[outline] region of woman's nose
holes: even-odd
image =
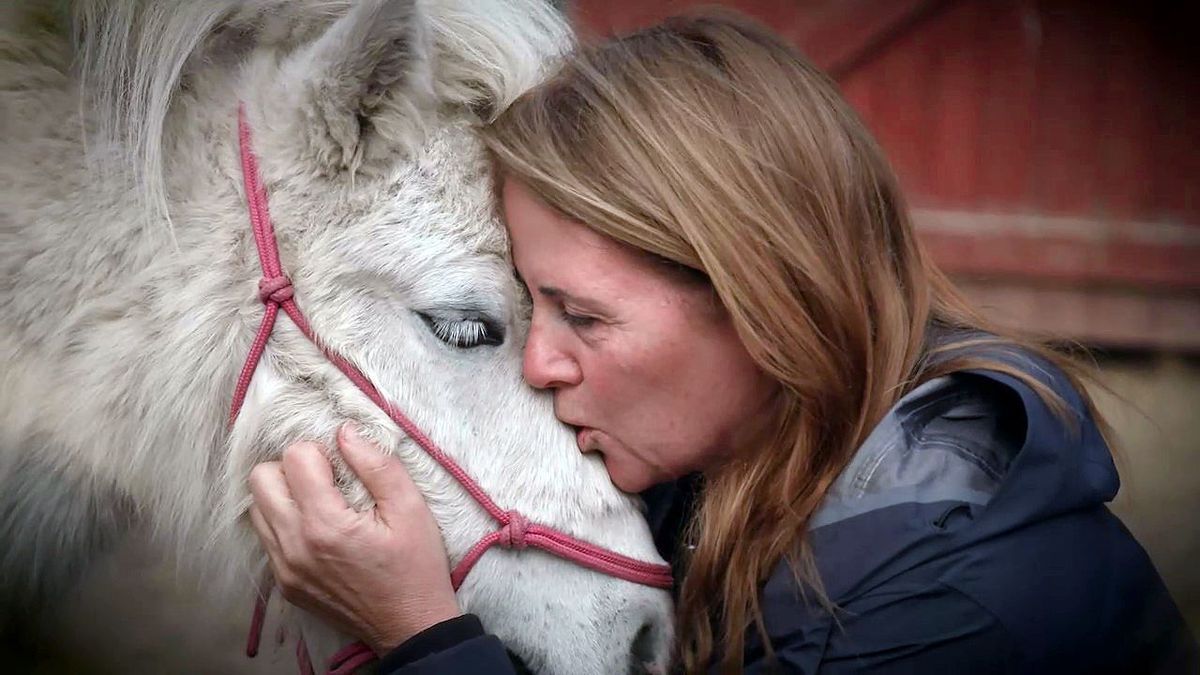
[[[522,374],[527,383],[536,388],[545,389],[576,385],[581,381],[582,375],[578,362],[565,350],[557,345],[551,329],[546,329],[535,320],[531,325],[524,348]]]

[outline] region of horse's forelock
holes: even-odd
[[[442,0],[430,8],[430,18],[438,53],[437,78],[441,96],[451,102],[474,106],[482,104],[488,113],[495,114],[503,110],[521,94],[544,78],[559,56],[573,45],[572,32],[557,9],[546,0]]]
[[[206,61],[196,57],[212,35],[223,29],[252,38],[258,45],[275,43],[284,49],[314,37],[315,32],[345,13],[350,0],[137,0],[78,0],[71,4],[75,60],[95,118],[94,146],[106,148],[91,158],[119,164],[103,168],[117,171],[138,187],[152,220],[168,217],[162,137],[168,112],[188,69]],[[471,107],[490,115],[500,111],[544,76],[548,67],[571,43],[571,31],[556,9],[545,0],[418,0],[432,31],[436,51],[435,82],[438,95],[448,103]]]

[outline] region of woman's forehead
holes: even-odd
[[[640,297],[665,301],[694,292],[695,284],[685,282],[674,268],[664,265],[661,260],[612,238],[564,215],[543,203],[524,185],[509,178],[504,187],[506,223],[509,230],[517,274],[531,291],[542,297],[577,305],[593,302],[609,303]]]

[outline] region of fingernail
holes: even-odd
[[[344,422],[340,429],[343,439],[353,443],[358,443],[362,441],[361,429],[358,423],[352,421]]]

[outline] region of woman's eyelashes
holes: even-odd
[[[574,328],[587,328],[592,326],[598,321],[593,317],[573,313],[564,308],[560,310],[560,315],[563,321]]]

